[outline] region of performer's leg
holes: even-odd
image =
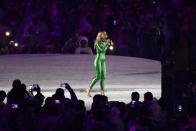
[[[105,78],[101,78],[100,81],[100,87],[101,85],[100,89],[101,87],[100,93],[101,91],[101,95],[104,95],[104,90],[105,82]]]
[[[91,90],[98,80],[99,80],[97,76],[95,76],[95,78],[91,81],[90,86],[90,90]]]
[[[96,74],[95,78],[91,81],[88,91],[87,90],[88,96],[92,96],[90,94],[90,92],[95,84],[96,84],[97,81],[100,80],[101,72],[101,63],[99,59],[95,64],[95,70]]]
[[[100,82],[101,94],[104,95],[105,79],[106,73],[106,66],[105,61],[102,62],[101,75]]]

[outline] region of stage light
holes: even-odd
[[[152,1],[152,4],[156,4],[156,1]]]
[[[112,45],[110,45],[109,48],[109,50],[112,50],[110,51],[114,50],[114,46]]]
[[[6,36],[10,36],[10,32],[8,31],[6,31],[5,34]]]
[[[114,50],[114,44],[112,40],[110,40],[109,50],[112,51]]]
[[[18,47],[18,43],[16,41],[14,44],[15,47]]]

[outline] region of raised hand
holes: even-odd
[[[108,39],[105,41],[109,44],[112,42],[110,41],[112,40]]]
[[[65,88],[68,90],[72,90],[71,86],[67,83],[65,83]]]
[[[113,41],[111,39],[110,44],[110,45],[114,45]]]

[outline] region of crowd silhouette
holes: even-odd
[[[195,108],[196,106],[195,95],[192,99],[191,104],[190,101],[184,102],[178,110],[172,114],[169,114],[165,109],[165,102],[161,98],[158,100],[154,98],[152,92],[146,92],[144,95],[144,100],[140,102],[140,94],[137,92],[132,92],[130,98],[130,102],[126,103],[118,101],[109,101],[107,96],[97,94],[93,98],[93,102],[91,105],[90,111],[86,109],[84,101],[78,99],[72,87],[67,83],[64,84],[64,88],[58,88],[52,96],[45,98],[43,94],[39,85],[33,86],[29,91],[26,87],[19,79],[13,81],[11,90],[6,95],[6,91],[0,91],[0,130],[5,131],[158,131],[156,130],[164,131],[168,130],[177,131],[192,131],[196,130],[196,115]],[[71,97],[69,98],[65,97],[64,90],[69,91]]]

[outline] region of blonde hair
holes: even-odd
[[[106,31],[102,31],[98,32],[98,33],[94,43],[94,47],[95,47],[97,43],[101,41],[104,41],[107,40],[102,37],[102,34],[106,34]]]

